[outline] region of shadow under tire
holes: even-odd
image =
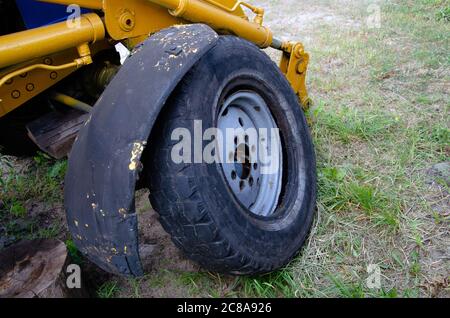
[[[284,266],[296,255],[306,240],[314,218],[316,195],[316,169],[314,149],[306,120],[298,100],[285,77],[265,53],[249,42],[232,36],[222,36],[216,45],[189,71],[168,100],[152,132],[146,152],[143,158],[145,177],[149,185],[151,206],[158,212],[162,226],[171,236],[174,243],[191,259],[211,271],[240,275],[268,273]],[[280,132],[282,159],[281,165],[280,184],[273,209],[264,215],[260,215],[254,205],[246,206],[245,201],[233,188],[225,168],[219,163],[175,163],[172,159],[172,149],[180,140],[172,141],[172,131],[182,128],[189,130],[194,143],[194,120],[202,120],[203,131],[211,127],[217,127],[225,101],[241,92],[250,93],[261,97]],[[248,178],[243,182],[249,187],[249,174],[238,178]],[[212,141],[203,141],[202,149]],[[195,152],[192,144],[192,159]],[[271,191],[265,191],[266,195],[270,196]]]

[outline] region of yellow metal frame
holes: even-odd
[[[283,55],[280,64],[280,69],[286,76],[292,87],[297,94],[305,111],[308,110],[312,103],[311,99],[309,98],[306,86],[306,76],[310,57],[308,53],[305,52],[303,44],[292,42],[287,42],[282,45]]]
[[[78,47],[55,53],[7,68],[0,70],[0,117],[8,113],[39,94],[58,83],[78,69],[78,68],[91,63],[92,57],[101,51],[111,47],[106,41],[93,44],[89,47],[85,44]]]
[[[224,33],[233,34],[252,42],[263,48],[269,47],[272,43],[273,39],[273,34],[269,29],[257,23],[249,21],[247,17],[243,17],[227,11],[215,5],[209,1],[201,0],[146,0],[152,3],[156,4],[169,10],[169,14],[188,21],[207,24],[220,33]]]
[[[69,25],[65,22],[58,23],[52,25],[11,34],[5,35],[0,37],[0,68],[1,68],[28,61],[32,59],[74,48],[83,43],[95,43],[104,39],[106,33],[103,21],[97,14],[90,13],[81,16],[79,25],[75,27]]]
[[[116,41],[121,41],[131,48],[144,40],[153,33],[173,25],[187,23],[205,23],[221,34],[232,34],[248,40],[263,48],[271,46],[284,52],[279,66],[300,99],[304,108],[310,105],[306,87],[306,75],[309,57],[301,43],[283,42],[276,40],[269,28],[263,26],[264,10],[243,1],[231,0],[37,0],[44,2],[67,5],[74,4],[94,10],[103,11],[103,18],[95,13],[84,14],[78,27],[72,27],[65,22],[12,34],[0,36],[0,118],[6,114],[69,75],[79,67],[92,63],[91,50],[96,47],[95,51],[112,47]],[[255,16],[251,21],[242,8],[249,8]]]

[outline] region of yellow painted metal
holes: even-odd
[[[37,64],[32,65],[19,69],[8,74],[1,78],[0,79],[0,87],[15,77],[23,74],[27,73],[36,69],[42,69],[52,71],[57,71],[70,68],[78,68],[92,63],[92,59],[89,47],[86,43],[80,45],[77,49],[80,57],[72,61],[72,62],[60,65]]]
[[[92,111],[92,106],[89,105],[85,103],[70,96],[60,93],[56,92],[51,95],[52,99],[58,102],[75,109],[88,113]]]
[[[309,60],[309,54],[305,52],[303,44],[294,42],[286,42],[282,44],[283,55],[280,64],[280,69],[286,76],[292,87],[298,96],[305,111],[311,106],[312,102],[308,95],[306,84],[306,77]]]
[[[65,22],[43,27],[6,35],[0,37],[0,68],[6,67],[46,55],[66,50],[77,46],[83,43],[93,43],[105,39],[105,30],[103,22],[98,15],[91,13],[80,16],[80,26],[72,27]]]
[[[228,12],[232,13],[239,9],[243,6],[249,8],[256,15],[253,21],[257,24],[262,25],[265,11],[263,8],[260,8],[243,1],[239,1],[235,3],[233,7],[230,8],[223,4],[214,0],[203,0],[214,5]]]
[[[39,94],[68,76],[76,70],[76,67],[62,69],[58,71],[54,70],[49,70],[41,68],[35,68],[28,72],[15,77],[7,81],[4,85],[0,87],[0,117],[1,117],[18,107],[35,96]],[[71,49],[41,58],[33,60],[24,65],[17,66],[19,70],[31,65],[36,65],[40,64],[49,65],[62,65],[70,63],[77,57],[78,53],[76,49]],[[0,78],[15,71],[17,69],[11,68],[0,71]]]
[[[77,62],[73,61],[68,63],[56,66],[49,65],[45,64],[36,64],[17,70],[6,75],[2,78],[0,80],[0,87],[4,85],[6,83],[12,80],[14,77],[25,74],[31,71],[38,69],[42,69],[50,71],[57,71],[65,69],[73,68],[77,68],[79,64]],[[0,103],[2,102],[1,100]]]
[[[116,41],[122,41],[131,48],[144,40],[152,33],[173,25],[187,23],[205,23],[221,34],[232,34],[248,40],[263,48],[271,46],[283,51],[280,67],[302,102],[306,109],[310,103],[306,87],[306,74],[309,58],[301,43],[283,42],[273,38],[272,32],[262,25],[264,14],[263,9],[238,0],[39,0],[39,1],[66,5],[75,4],[81,7],[104,11],[103,19],[93,13],[82,15],[78,27],[73,27],[65,22],[30,30],[7,35],[0,37],[0,117],[53,85],[58,81],[73,72],[78,67],[92,62],[88,43],[105,43],[110,42],[109,47]],[[249,8],[256,15],[252,22],[243,11],[242,6]],[[54,63],[50,65],[44,61],[49,56],[54,58]]]
[[[9,77],[0,88],[0,117],[1,117],[51,87],[77,70],[77,66],[81,66],[80,61],[75,63],[73,62],[82,59],[85,63],[89,63],[92,59],[89,53],[91,50],[93,55],[106,49],[110,49],[111,45],[105,41],[92,44],[89,51],[83,44],[78,49],[74,48],[36,59],[1,70],[0,71],[0,79]],[[11,74],[21,74],[14,77],[8,76]]]
[[[162,7],[150,3],[145,0],[103,0],[103,10],[105,15],[104,19],[107,30],[109,36],[115,40],[121,40],[142,37],[142,41],[150,34],[173,25],[183,23],[183,21],[172,16]]]
[[[232,14],[208,2],[199,0],[146,0],[166,8],[174,16],[193,22],[206,24],[210,26],[220,33],[226,33],[233,34],[250,41],[256,44],[262,48],[266,48],[272,44],[273,36],[271,30],[263,26]]]
[[[218,4],[225,10],[232,13],[237,16],[247,19],[247,17],[244,11],[242,10],[241,5],[242,1],[232,0],[203,0],[205,1],[209,1],[209,2]]]
[[[168,12],[166,8],[146,0],[103,0],[103,10],[105,14],[105,24],[109,35],[116,40],[127,40],[132,46],[140,42],[151,34],[173,25],[186,23],[187,21],[179,17],[175,17]],[[239,7],[231,13],[227,13],[222,10],[219,11],[224,14],[246,18],[245,14],[242,9]],[[237,3],[236,0],[221,0],[223,6],[232,7]]]

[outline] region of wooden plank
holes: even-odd
[[[67,268],[72,263],[66,247],[64,243],[58,240],[52,239],[40,239],[31,241],[22,241],[0,252],[0,298],[70,298],[89,297],[88,291],[83,283],[81,275],[78,277],[79,281],[79,288],[69,288],[68,281],[71,282]]]
[[[79,131],[87,120],[90,115],[76,110],[71,110],[64,112],[59,112],[55,111],[43,116],[27,125],[28,134],[31,139],[37,144],[40,149],[56,159],[60,159],[68,155]]]

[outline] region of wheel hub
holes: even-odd
[[[261,216],[268,216],[274,213],[277,206],[281,190],[282,168],[282,152],[279,138],[276,124],[264,99],[258,93],[247,91],[239,91],[226,99],[219,113],[218,126],[224,137],[219,150],[221,157],[222,168],[228,185],[238,201],[252,213]],[[272,171],[267,172],[267,166],[274,163],[270,161],[278,161],[279,166]]]

